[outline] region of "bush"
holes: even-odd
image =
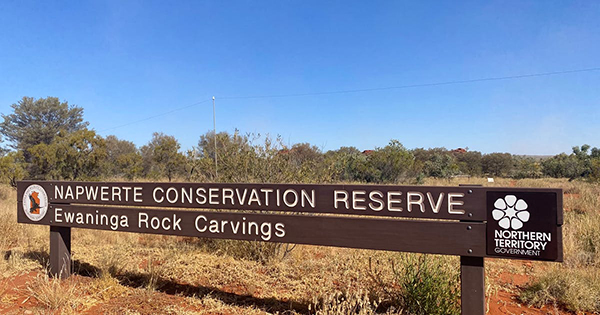
[[[389,144],[383,148],[378,148],[369,155],[368,156],[368,162],[376,171],[373,177],[375,182],[382,183],[391,183],[393,184],[403,182],[410,178],[414,178],[417,174],[414,168],[414,155],[408,150],[397,140],[391,140]]]
[[[192,241],[198,244],[202,248],[210,252],[228,255],[236,258],[243,259],[265,263],[274,259],[285,256],[294,248],[286,244],[278,243],[255,241],[234,240],[220,239],[197,238]]]
[[[515,164],[514,158],[511,154],[507,153],[490,153],[492,154],[487,154],[482,157],[482,168],[484,173],[490,176],[499,177],[506,177],[510,176],[514,172]]]
[[[600,158],[595,158],[591,160],[591,168],[589,177],[590,181],[595,182],[600,182]]]
[[[448,260],[438,256],[415,254],[402,254],[399,267],[395,261],[391,261],[391,266],[393,273],[393,279],[389,280],[383,278],[380,272],[375,271],[371,268],[371,276],[379,290],[384,293],[384,301],[402,310],[408,314],[425,315],[460,314],[460,307],[459,303],[460,295],[459,277],[458,268],[449,267]]]
[[[600,272],[597,268],[575,269],[568,269],[557,267],[549,272],[545,272],[540,278],[531,284],[520,294],[520,299],[524,302],[539,307],[549,304],[562,306],[569,310],[573,311],[600,312]]]

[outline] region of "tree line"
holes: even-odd
[[[326,152],[307,142],[286,146],[280,137],[221,132],[216,134],[210,131],[200,136],[197,145],[185,151],[175,137],[155,132],[148,144],[138,147],[132,142],[112,135],[100,137],[83,118],[83,109],[55,97],[39,98],[25,97],[11,106],[13,113],[1,114],[0,131],[0,181],[12,184],[21,179],[68,180],[105,180],[109,179],[186,181],[319,183],[336,182],[396,183],[418,183],[426,177],[447,178],[458,176],[529,178],[551,177],[600,181],[600,149],[587,145],[575,146],[570,154],[562,153],[551,157],[539,158],[500,153],[484,154],[463,149],[428,148],[407,149],[397,140],[391,140],[388,145],[373,150],[361,151],[354,147],[344,147]],[[214,166],[215,154],[218,161],[218,170]]]

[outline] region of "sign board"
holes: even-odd
[[[18,222],[44,225],[145,233],[322,245],[481,257],[487,256],[537,260],[562,261],[562,189],[467,187],[360,185],[248,184],[182,183],[128,183],[23,181],[18,183],[19,208]],[[213,211],[199,209],[219,209]]]
[[[561,228],[557,223],[558,208],[562,194],[555,192],[521,192],[504,190],[506,191],[488,191],[486,205],[488,210],[487,235],[487,255],[525,259],[548,260],[562,260],[562,241]]]
[[[156,207],[275,211],[358,215],[459,220],[485,220],[486,214],[482,206],[485,199],[485,192],[462,187],[365,185],[313,185],[291,184],[216,184],[194,183],[111,183],[89,182],[20,182],[24,186],[34,184],[44,189],[51,204],[84,204],[142,206]]]
[[[18,223],[50,225],[50,273],[63,279],[71,275],[71,227],[142,233],[304,244],[453,255],[460,256],[461,280],[461,310],[463,315],[485,314],[484,257],[562,261],[562,190],[529,188],[450,187],[370,185],[225,184],[221,183],[126,183],[21,181],[17,183],[18,197]]]
[[[307,244],[396,251],[421,252],[425,249],[430,253],[454,255],[485,256],[485,227],[483,223],[444,222],[430,221],[418,222],[406,220],[365,217],[360,218],[354,217],[312,216],[206,211],[170,210],[147,208],[140,209],[128,208],[72,205],[50,205],[47,216],[35,223],[46,225],[115,231],[226,239],[251,240],[270,242]]]

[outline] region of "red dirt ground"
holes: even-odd
[[[550,310],[545,307],[541,309],[532,308],[522,304],[519,301],[516,294],[506,291],[498,291],[490,297],[488,302],[489,306],[489,310],[488,314],[494,315],[507,314],[561,314],[570,314],[568,313],[561,313],[554,309]],[[516,287],[521,287],[529,282],[528,276],[522,274],[500,273],[498,281],[507,288]]]
[[[5,298],[14,299],[9,307],[3,308],[4,302],[0,307],[0,314],[14,313],[23,314],[35,306],[35,304],[28,296],[26,292],[27,284],[37,276],[37,272],[31,272],[26,274],[20,275],[13,278],[0,280],[0,291],[2,294],[1,299]]]
[[[156,314],[161,312],[165,306],[176,306],[181,310],[192,311],[201,311],[201,306],[189,304],[184,297],[158,292],[153,292],[145,296],[138,294],[127,294],[96,305],[82,313],[85,314],[117,314],[127,309],[136,311],[140,314]],[[572,315],[573,313],[560,310],[553,306],[545,306],[541,308],[529,307],[520,303],[515,293],[509,292],[512,288],[515,292],[521,287],[527,284],[530,279],[527,275],[504,272],[498,276],[498,280],[502,287],[507,289],[496,292],[489,298],[488,305],[489,309],[487,314],[494,315],[508,314],[523,315]],[[40,272],[30,272],[8,279],[0,280],[0,298],[9,300],[0,301],[0,314],[32,314],[41,307],[34,298],[30,298],[26,286],[38,276]],[[260,288],[254,290],[238,286],[232,285],[223,287],[222,291],[243,294],[253,294],[249,291],[260,291]],[[81,276],[74,276],[74,281],[83,282],[92,280]],[[214,313],[218,314],[230,314],[228,313]]]
[[[515,315],[571,315],[575,313],[562,310],[552,305],[547,305],[540,308],[530,307],[521,303],[518,298],[518,296],[515,292],[524,287],[531,280],[529,276],[525,274],[516,274],[505,272],[500,274],[496,280],[498,284],[507,289],[493,293],[488,299],[489,310],[487,314],[494,315],[502,315],[506,314]],[[523,261],[510,261],[507,263],[520,264],[524,267],[528,268],[532,268],[532,263]],[[579,313],[582,315],[591,315],[591,313]]]

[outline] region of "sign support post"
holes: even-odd
[[[461,315],[481,315],[485,314],[485,282],[484,261],[484,257],[476,257],[460,256],[461,274]]]
[[[50,226],[50,259],[49,263],[51,276],[63,279],[70,277],[72,268],[71,257],[71,228],[69,227]]]
[[[461,315],[485,315],[485,278],[484,257],[478,257],[460,256],[461,291]],[[460,184],[461,187],[469,186],[476,187],[480,187],[483,185],[467,184]],[[470,222],[465,219],[460,222]],[[468,192],[471,193],[472,189]]]

